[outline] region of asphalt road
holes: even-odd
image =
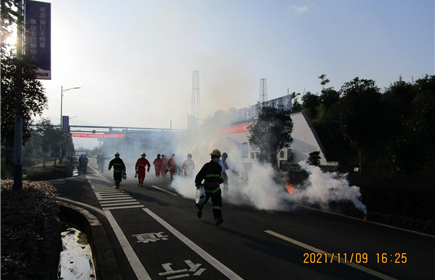
[[[202,220],[196,217],[197,210],[192,199],[183,198],[174,191],[168,178],[155,179],[152,172],[147,173],[144,187],[137,186],[137,179],[129,178],[121,183],[121,189],[115,191],[111,173],[107,170],[103,173],[97,172],[95,161],[91,159],[87,174],[73,178],[74,188],[60,180],[55,184],[61,197],[82,203],[101,220],[116,256],[116,261],[124,279],[176,279],[190,277],[201,279],[424,279],[435,279],[435,237],[385,226],[350,218],[299,207],[287,212],[260,211],[251,206],[232,205],[223,199],[223,210],[224,224],[215,226],[212,214],[211,201],[204,207]]]

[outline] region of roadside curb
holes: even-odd
[[[108,280],[119,280],[124,279],[118,267],[114,253],[107,236],[106,232],[97,217],[85,209],[72,204],[57,200],[60,210],[59,217],[65,218],[60,220],[70,221],[80,227],[86,235],[91,248],[97,279]]]

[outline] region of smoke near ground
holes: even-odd
[[[348,181],[345,176],[334,172],[334,173],[323,172],[319,167],[310,165],[303,161],[298,164],[310,175],[304,184],[305,189],[294,193],[288,196],[289,201],[299,202],[307,202],[311,204],[319,204],[324,209],[328,208],[329,203],[334,202],[340,202],[349,201],[353,203],[358,210],[362,211],[366,216],[367,212],[366,206],[360,201],[361,197],[360,188],[356,186],[350,186]]]
[[[151,135],[144,139],[134,136],[122,141],[112,141],[104,143],[102,150],[106,156],[106,166],[113,157],[114,151],[119,151],[127,167],[127,176],[134,176],[134,164],[142,152],[146,152],[151,165],[150,174],[154,174],[154,167],[152,163],[157,154],[166,154],[168,158],[174,153],[176,157],[177,165],[181,166],[190,152],[195,165],[192,179],[181,176],[175,176],[171,185],[174,190],[185,198],[194,199],[196,192],[194,180],[196,175],[205,163],[210,162],[210,153],[213,149],[217,149],[228,154],[228,164],[231,169],[227,171],[229,182],[228,192],[223,192],[223,204],[228,203],[236,205],[250,205],[260,210],[283,211],[290,211],[298,204],[315,205],[327,210],[330,204],[336,202],[352,202],[356,208],[366,214],[366,207],[361,201],[361,195],[359,187],[350,185],[345,176],[337,173],[324,172],[318,167],[309,165],[305,162],[299,162],[300,167],[308,173],[308,177],[301,185],[296,185],[293,193],[287,192],[287,182],[292,183],[292,177],[288,178],[288,173],[275,171],[270,164],[253,161],[248,158],[243,159],[237,145],[237,141],[229,135],[223,135],[219,133],[219,129],[231,125],[233,108],[227,112],[219,111],[204,121],[203,125],[190,129],[184,134],[165,133]]]
[[[188,153],[192,154],[195,165],[193,178],[175,177],[172,186],[181,196],[194,200],[196,192],[194,180],[201,167],[210,160],[210,151],[216,148],[229,154],[228,163],[231,169],[227,171],[229,182],[229,189],[227,193],[223,193],[223,203],[229,203],[237,205],[250,205],[258,209],[263,210],[290,211],[297,204],[317,205],[324,209],[328,209],[328,205],[333,202],[352,202],[356,208],[366,214],[366,207],[361,201],[361,195],[359,187],[350,185],[345,176],[337,173],[324,172],[318,167],[309,165],[303,161],[299,163],[302,169],[309,173],[309,177],[299,186],[295,186],[295,192],[290,194],[287,190],[287,182],[293,181],[285,174],[276,172],[270,164],[263,164],[257,161],[248,164],[251,160],[243,160],[235,142],[228,135],[219,135],[219,129],[230,124],[223,114],[219,118],[209,119],[207,124],[201,126],[190,133],[184,142],[179,142],[174,149],[184,154],[184,158],[178,160],[178,165],[183,162]]]

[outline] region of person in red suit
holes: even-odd
[[[167,170],[166,172],[167,164],[167,159],[165,155],[163,153],[162,155],[162,159],[161,172],[161,176],[164,178],[166,174]]]
[[[175,155],[174,152],[170,158],[169,157],[168,164],[168,168],[170,172],[171,178],[171,182],[173,179],[173,175],[175,174],[177,167],[176,158],[175,160]]]
[[[163,161],[160,154],[158,154],[156,159],[153,161],[154,167],[155,165],[155,170],[156,178],[160,177],[162,167],[163,163]]]
[[[138,186],[143,186],[143,182],[145,178],[145,170],[147,166],[147,168],[148,173],[150,170],[150,166],[151,166],[149,162],[145,157],[146,157],[146,154],[144,152],[140,155],[142,156],[137,160],[135,167],[136,172],[138,175]]]
[[[193,170],[195,166],[193,159],[192,161],[192,156],[190,153],[187,155],[187,159],[183,162],[182,167],[184,173],[184,177],[192,178],[193,174]]]

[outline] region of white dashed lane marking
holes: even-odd
[[[104,210],[125,209],[143,207],[143,205],[135,199],[121,190],[94,190],[95,194],[97,198]]]

